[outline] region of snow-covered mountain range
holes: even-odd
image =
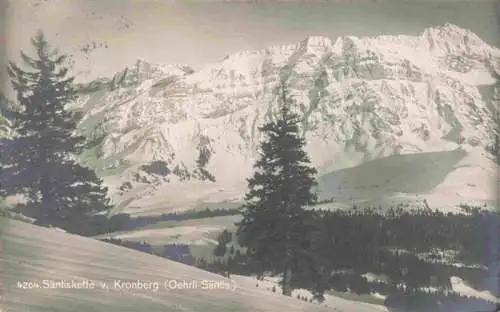
[[[422,202],[439,209],[450,209],[459,203],[494,201],[497,180],[494,147],[497,108],[493,88],[500,71],[500,50],[485,43],[474,33],[450,24],[426,29],[420,36],[339,37],[334,41],[324,37],[309,37],[296,44],[270,47],[266,49],[236,53],[196,71],[182,65],[162,66],[139,60],[111,78],[101,79],[80,86],[81,95],[73,107],[85,113],[79,129],[92,140],[93,146],[82,155],[82,161],[97,169],[104,178],[118,207],[132,213],[157,213],[175,209],[186,209],[241,198],[258,153],[258,145],[262,138],[257,128],[277,112],[276,89],[279,79],[285,79],[295,100],[293,107],[304,117],[302,127],[313,164],[320,170],[320,199],[334,198],[338,206],[354,202],[381,203],[390,199]]]

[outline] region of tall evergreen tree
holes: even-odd
[[[40,225],[54,225],[75,230],[74,226],[83,222],[82,218],[98,212],[105,211],[110,208],[106,188],[102,187],[102,182],[91,169],[79,165],[75,160],[75,155],[81,152],[85,142],[85,137],[75,135],[78,118],[65,106],[75,99],[76,93],[73,85],[74,77],[68,77],[68,68],[64,65],[67,58],[50,47],[41,30],[31,41],[36,53],[36,57],[29,57],[21,51],[21,56],[28,69],[24,70],[13,62],[9,62],[8,71],[13,88],[17,94],[17,99],[22,109],[14,114],[12,125],[15,135],[12,139],[1,140],[1,166],[2,170],[0,195],[22,194],[26,197],[32,214]]]
[[[218,244],[214,250],[213,254],[218,257],[222,257],[226,254],[227,250],[227,245],[232,239],[232,234],[226,229],[225,228],[223,232],[219,234],[218,239],[217,237]]]
[[[308,256],[308,250],[310,245],[308,233],[312,230],[312,225],[307,222],[309,213],[303,208],[316,202],[316,196],[311,189],[316,185],[315,176],[316,170],[309,166],[310,160],[304,150],[305,140],[299,134],[299,116],[291,112],[292,99],[288,96],[286,87],[284,83],[280,85],[278,97],[280,109],[276,119],[264,125],[260,130],[267,135],[267,140],[261,143],[261,156],[254,166],[256,171],[253,177],[248,180],[249,189],[246,195],[242,221],[236,224],[239,243],[246,248],[249,259],[258,263],[262,273],[265,271],[283,275],[282,283],[284,295],[291,296],[293,276],[303,265],[304,261]]]
[[[1,113],[0,115],[0,138],[6,137],[8,136],[10,132],[10,127],[9,122]]]
[[[8,137],[11,131],[10,132],[11,125],[9,121],[9,113],[12,109],[10,101],[7,98],[4,94],[0,92],[0,138]]]

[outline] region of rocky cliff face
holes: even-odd
[[[367,166],[400,155],[425,155],[429,152],[454,153],[458,150],[466,152],[463,156],[451,161],[454,165],[431,185],[417,190],[392,190],[390,194],[435,194],[440,187],[450,189],[446,181],[458,174],[474,181],[462,181],[452,188],[458,187],[459,201],[486,199],[491,193],[489,186],[495,180],[496,167],[489,149],[494,142],[497,108],[493,95],[493,86],[500,71],[500,50],[488,45],[471,32],[453,25],[446,25],[425,30],[420,36],[383,36],[371,38],[341,37],[334,41],[323,37],[310,37],[297,44],[271,47],[258,51],[246,51],[228,56],[219,62],[194,71],[184,66],[161,66],[139,61],[110,79],[102,79],[81,87],[81,95],[74,107],[85,114],[79,129],[93,141],[93,147],[82,156],[82,160],[97,169],[110,185],[113,198],[124,207],[188,208],[215,191],[201,191],[200,185],[223,191],[217,200],[229,199],[244,191],[245,179],[250,175],[261,137],[257,127],[274,116],[277,109],[275,91],[280,78],[288,81],[294,101],[293,108],[303,116],[302,130],[308,141],[308,150],[315,165],[326,179],[322,186],[324,196],[340,196],[329,185],[342,188],[342,182],[332,184],[332,171],[360,165]],[[361,200],[375,200],[387,195],[385,190],[368,196],[353,196]],[[475,195],[463,196],[465,183],[476,184]],[[180,196],[180,189],[195,199],[173,203]],[[414,172],[398,183],[405,183],[420,173],[417,167]],[[362,193],[354,181],[349,195]],[[399,169],[395,167],[388,177],[398,175]],[[224,193],[236,185],[234,194]],[[405,167],[417,165],[403,161]],[[384,189],[385,180],[377,183]],[[477,188],[488,188],[478,193]]]

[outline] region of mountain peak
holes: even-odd
[[[445,23],[447,24],[431,27],[426,29],[427,32],[433,33],[445,38],[446,37],[467,37],[465,36],[471,37],[478,38],[476,39],[480,40],[478,36],[470,30],[463,28],[451,23]]]
[[[186,73],[192,73],[194,70],[189,66],[185,64],[171,64],[167,65],[152,63],[148,61],[143,58],[137,58],[134,62],[129,64],[126,68],[134,70],[138,72],[159,72],[164,71],[169,75],[172,71],[176,71],[180,70]]]
[[[443,25],[440,25],[428,28],[429,29],[434,29],[438,30],[443,33],[446,33],[451,34],[451,33],[467,35],[467,34],[471,34],[473,33],[469,30],[458,26],[458,25],[447,22]]]
[[[299,45],[300,49],[307,49],[307,50],[312,52],[313,51],[319,50],[323,52],[332,46],[332,42],[329,38],[322,36],[308,36],[308,37],[301,41]]]
[[[115,74],[112,80],[116,82],[121,82],[118,84],[125,86],[134,85],[138,85],[147,80],[157,81],[166,77],[173,76],[181,77],[193,73],[193,69],[186,65],[177,64],[171,65],[163,65],[151,63],[141,58],[139,58],[128,64],[125,69]]]
[[[482,46],[485,44],[476,34],[469,30],[450,23],[445,24],[440,26],[436,26],[425,29],[421,36],[427,40],[431,46],[442,45],[450,46],[451,45],[473,45]]]

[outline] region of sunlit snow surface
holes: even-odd
[[[451,282],[453,291],[454,291],[463,295],[474,298],[480,298],[487,301],[492,302],[500,302],[499,298],[495,297],[490,291],[480,291],[468,286],[461,278],[454,276],[450,279]]]

